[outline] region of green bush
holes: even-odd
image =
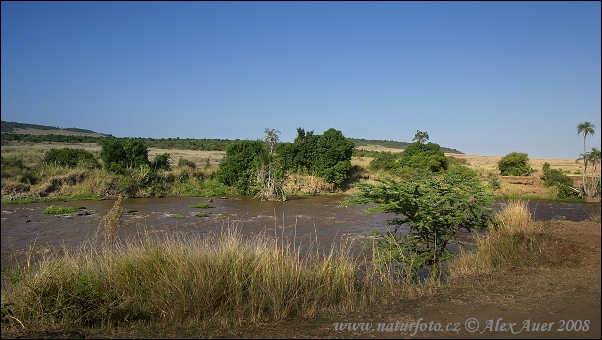
[[[528,163],[529,159],[527,153],[512,152],[503,157],[498,163],[498,168],[501,176],[528,176],[535,172]]]
[[[171,170],[170,160],[171,158],[169,153],[162,153],[164,154],[160,154],[156,155],[151,165],[154,170],[164,170],[168,171]]]
[[[391,171],[399,166],[398,161],[401,154],[397,153],[387,152],[379,152],[369,164],[372,170],[384,170]]]
[[[250,195],[254,194],[255,176],[260,164],[262,158],[268,157],[268,152],[264,143],[258,140],[253,141],[249,140],[244,140],[230,144],[227,149],[225,157],[222,160],[216,175],[219,181],[227,185],[236,187],[239,193]]]
[[[100,156],[104,163],[104,167],[109,171],[119,173],[124,168],[136,168],[140,166],[149,164],[148,155],[148,149],[142,140],[127,138],[123,141],[116,138],[107,138],[102,140],[102,148]]]
[[[542,170],[543,174],[541,178],[543,182],[546,187],[551,187],[553,186],[557,188],[557,196],[560,198],[567,198],[573,195],[573,180],[565,174],[561,170],[557,169],[551,169],[551,165],[547,162],[543,164]]]
[[[448,167],[448,161],[440,147],[439,144],[431,142],[424,144],[416,142],[409,145],[403,152],[399,161],[399,165],[402,167],[406,167],[420,169],[425,169],[434,172],[438,172],[446,170]]]
[[[191,168],[194,169],[196,168],[196,164],[193,162],[189,160],[182,158],[180,158],[178,162],[178,167],[184,167],[186,166]]]
[[[58,165],[71,168],[75,168],[79,165],[92,169],[100,166],[94,155],[90,152],[84,149],[66,148],[58,149],[52,148],[45,153],[43,160],[44,163]]]
[[[282,143],[276,146],[276,152],[278,160],[282,165],[286,171],[301,173],[318,176],[329,182],[337,185],[341,185],[343,181],[349,177],[351,168],[351,158],[353,154],[354,146],[353,142],[344,136],[341,131],[332,128],[326,131],[321,135],[316,135],[311,131],[307,132],[301,128],[297,128],[298,135],[295,139],[293,143]]]
[[[23,159],[23,155],[12,155],[6,158],[2,157],[0,158],[1,170],[1,179],[10,179],[14,178],[20,183],[33,185],[37,184],[40,180],[38,174],[35,170],[31,169],[25,165]]]

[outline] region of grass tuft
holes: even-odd
[[[571,244],[566,244],[557,238],[551,230],[546,230],[546,222],[532,221],[532,215],[528,207],[527,201],[521,200],[509,201],[496,216],[496,223],[491,226],[488,234],[477,236],[475,251],[461,253],[450,265],[451,276],[472,274],[483,272],[489,272],[502,269],[545,266],[560,263],[571,257],[565,254],[570,253],[576,255],[578,251],[572,248]]]
[[[70,207],[62,206],[52,205],[44,209],[43,213],[46,214],[63,214],[75,212],[79,211],[79,207],[68,206]]]

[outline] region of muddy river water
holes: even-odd
[[[319,245],[329,247],[334,243],[360,239],[374,229],[387,231],[387,220],[393,218],[394,214],[362,214],[366,207],[359,206],[343,208],[337,206],[344,196],[308,196],[291,198],[286,202],[261,201],[247,197],[210,198],[150,198],[126,199],[122,201],[122,207],[134,212],[123,214],[119,236],[122,238],[133,235],[142,230],[153,233],[183,232],[187,234],[201,234],[219,230],[225,227],[238,227],[244,232],[255,233],[264,231],[272,235],[294,239],[299,243],[318,240]],[[52,203],[34,203],[22,205],[1,204],[1,225],[2,269],[14,262],[15,254],[23,254],[26,249],[31,249],[34,254],[43,254],[63,247],[72,248],[102,231],[101,220],[112,207],[115,202],[110,200],[96,201],[83,201],[54,202],[53,205],[74,206],[81,208],[78,213],[55,215],[44,214],[43,210]],[[529,205],[535,220],[558,219],[577,221],[587,220],[592,212],[600,210],[600,203],[586,203],[543,201],[530,201]],[[208,203],[210,208],[190,208],[197,203]],[[493,207],[498,210],[505,201],[499,199]],[[469,234],[461,236],[469,238]],[[197,216],[203,213],[207,216]]]

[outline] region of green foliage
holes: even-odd
[[[499,176],[495,175],[493,175],[489,177],[489,187],[494,190],[500,189],[501,187],[501,182]]]
[[[344,136],[341,131],[332,128],[326,131],[321,135],[316,135],[311,131],[307,132],[301,128],[297,128],[298,134],[293,143],[285,143],[279,144],[276,150],[277,156],[286,171],[305,173],[318,176],[324,178],[327,182],[339,185],[350,176],[351,164],[351,159],[353,152],[353,142]]]
[[[317,159],[319,135],[314,134],[313,130],[307,132],[301,128],[297,128],[297,136],[292,144],[288,143],[282,143],[278,145],[276,152],[286,170],[293,172],[304,173],[304,172],[312,175],[316,175],[315,160]]]
[[[547,162],[543,164],[542,170],[543,174],[541,178],[543,182],[546,187],[557,187],[557,198],[567,198],[573,195],[573,180],[565,174],[561,170],[557,169],[551,169],[551,165]]]
[[[94,155],[90,152],[84,149],[65,148],[59,149],[52,148],[45,153],[43,160],[44,163],[49,164],[53,164],[71,168],[75,168],[79,165],[90,169],[97,168],[100,166]]]
[[[79,207],[69,207],[52,205],[44,209],[43,213],[46,214],[62,214],[75,212],[79,211]]]
[[[211,208],[211,206],[207,203],[200,203],[190,206],[190,208]]]
[[[171,167],[170,162],[171,158],[169,153],[165,153],[156,155],[151,164],[152,168],[156,171],[159,170],[163,170],[167,171],[171,170]]]
[[[259,168],[261,159],[268,157],[268,152],[264,143],[258,140],[253,141],[249,140],[243,140],[232,144],[227,148],[225,157],[222,160],[216,175],[218,180],[227,185],[236,187],[239,193],[251,195],[255,193],[255,173]]]
[[[189,167],[193,169],[197,168],[196,167],[196,164],[193,162],[189,160],[182,158],[180,158],[178,162],[178,167]]]
[[[126,160],[126,167],[131,168],[138,167],[145,164],[149,164],[148,155],[148,150],[145,144],[141,139],[137,139],[126,138],[123,144]]]
[[[527,153],[512,152],[501,158],[498,164],[498,168],[501,176],[528,176],[535,172],[528,163],[529,159]]]
[[[405,167],[419,169],[425,169],[434,172],[445,171],[448,167],[448,161],[443,152],[438,144],[429,142],[425,144],[419,142],[415,142],[407,147],[402,154],[398,164],[402,167]]]
[[[429,141],[429,136],[427,132],[425,130],[424,132],[417,130],[417,132],[412,140],[420,144],[424,144],[428,139]]]
[[[318,138],[317,145],[317,152],[314,166],[318,175],[326,180],[327,182],[336,184],[337,186],[341,185],[343,181],[349,177],[349,173],[351,169],[351,159],[354,146],[352,142],[343,136],[341,131],[331,128]]]
[[[148,157],[148,150],[144,142],[139,139],[133,139],[129,138],[122,140],[115,138],[102,139],[102,148],[100,156],[103,161],[105,170],[117,173],[121,172],[121,168],[134,168],[149,164]]]
[[[33,185],[38,184],[39,180],[38,176],[34,170],[28,167],[24,164],[23,155],[11,155],[5,158],[3,157],[0,158],[1,170],[1,176],[2,180],[14,178],[20,183],[27,185]]]
[[[379,250],[380,261],[387,263],[393,262],[402,264],[404,271],[415,279],[419,269],[431,265],[432,273],[439,274],[439,263],[448,259],[452,255],[446,246],[453,241],[461,228],[470,231],[485,230],[492,219],[490,206],[493,201],[493,193],[482,185],[475,172],[464,166],[455,166],[445,171],[412,176],[406,180],[400,181],[389,178],[377,180],[377,184],[357,183],[357,192],[343,201],[343,206],[374,204],[367,212],[394,213],[399,216],[388,222],[396,228],[388,234],[374,233],[374,243]],[[408,225],[411,231],[407,236],[399,237],[396,232],[403,225]]]

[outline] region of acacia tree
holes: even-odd
[[[429,140],[429,136],[427,132],[426,131],[424,132],[417,130],[417,132],[412,140],[418,142],[419,144],[423,144],[425,141]]]
[[[582,154],[583,158],[583,165],[582,184],[585,196],[589,197],[594,194],[590,192],[587,184],[586,183],[587,178],[586,177],[588,162],[588,154],[586,150],[586,139],[587,135],[593,135],[595,131],[595,125],[590,122],[583,122],[585,123],[578,124],[577,127],[578,134],[583,134],[584,142],[584,153]]]
[[[492,220],[493,193],[481,183],[475,172],[462,165],[456,165],[445,171],[414,176],[405,180],[399,181],[390,178],[378,179],[375,184],[359,183],[355,187],[359,190],[343,201],[342,206],[374,204],[367,212],[394,213],[399,216],[387,222],[395,226],[394,230],[386,234],[376,231],[372,232],[375,248],[378,252],[374,257],[384,263],[399,263],[410,278],[417,279],[419,269],[430,266],[431,274],[440,276],[440,263],[450,258],[451,254],[446,245],[455,240],[458,232],[462,229],[479,231],[487,228]],[[397,233],[403,225],[409,226],[409,233],[400,237]]]

